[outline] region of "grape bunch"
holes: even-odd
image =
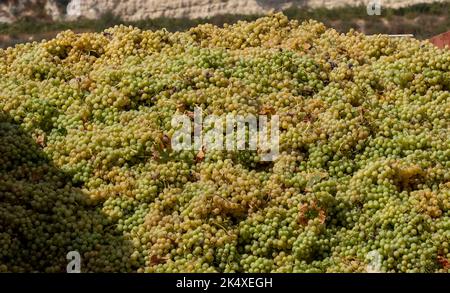
[[[78,251],[81,255],[81,271],[86,272],[311,272],[369,272],[371,266],[382,272],[450,272],[450,50],[436,48],[426,41],[381,35],[367,36],[352,30],[343,34],[312,20],[300,23],[280,14],[272,14],[252,22],[240,22],[220,28],[209,24],[200,25],[185,32],[147,31],[125,26],[116,26],[99,33],[62,32],[53,40],[21,44],[0,51],[0,272],[62,272],[66,270],[68,251]],[[173,150],[170,141],[176,130],[171,122],[176,114],[190,115],[198,108],[206,115],[278,115],[280,120],[280,155],[273,162],[264,162],[257,150]],[[375,264],[371,256],[378,255],[379,262]]]

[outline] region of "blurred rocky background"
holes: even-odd
[[[211,22],[217,25],[243,20],[251,20],[261,15],[276,11],[283,11],[291,18],[302,20],[313,18],[344,32],[351,28],[370,34],[375,33],[413,34],[419,38],[428,38],[450,29],[450,0],[379,0],[381,4],[381,15],[368,15],[366,7],[369,3],[378,0],[0,0],[0,47],[6,47],[22,42],[38,40],[52,37],[62,30],[71,29],[78,32],[91,31],[98,31],[110,26],[122,23],[133,25],[146,29],[158,29],[164,27],[170,30],[183,30],[204,22]]]

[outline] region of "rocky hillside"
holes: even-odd
[[[37,19],[51,19],[53,20],[60,19],[65,16],[66,7],[69,1],[49,0],[0,0],[0,23],[10,23],[20,19],[26,18]]]
[[[96,18],[100,15],[108,11],[121,17],[126,20],[138,20],[148,18],[167,17],[180,18],[184,17],[189,18],[202,18],[209,17],[220,14],[264,14],[274,10],[282,10],[292,6],[301,7],[309,7],[313,8],[322,7],[332,8],[338,6],[368,4],[373,0],[167,0],[163,1],[159,0],[129,0],[125,1],[113,0],[72,0],[67,9],[67,13],[70,18],[79,17]],[[424,3],[439,2],[435,0],[381,0],[382,5],[395,8],[418,3]]]
[[[374,0],[163,0],[46,0],[0,0],[0,22],[13,22],[24,17],[44,19],[70,19],[85,18],[96,19],[105,13],[110,12],[125,20],[137,20],[160,17],[187,18],[199,18],[210,17],[220,14],[264,14],[274,10],[282,10],[293,6],[298,7],[325,7],[330,8],[338,6],[366,4]],[[446,0],[380,0],[385,7],[399,7],[419,3],[441,2]]]

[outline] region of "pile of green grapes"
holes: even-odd
[[[450,50],[436,48],[426,41],[380,35],[366,36],[354,31],[342,34],[315,21],[301,23],[290,21],[282,14],[274,14],[257,20],[218,27],[204,24],[185,32],[147,31],[118,25],[101,33],[76,34],[66,30],[50,41],[22,44],[0,51],[0,272],[64,272],[68,263],[66,256],[70,250],[81,253],[81,272],[360,272],[450,272]],[[280,119],[280,156],[272,162],[261,162],[259,151],[174,151],[169,144],[175,130],[170,120],[178,113],[191,114],[197,106],[207,114],[277,114]],[[381,261],[374,264],[370,256],[377,255]]]

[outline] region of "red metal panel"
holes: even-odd
[[[444,48],[446,44],[449,48],[450,46],[450,31],[447,32],[439,35],[438,35],[430,39],[430,42],[434,44],[436,46],[440,48]]]

